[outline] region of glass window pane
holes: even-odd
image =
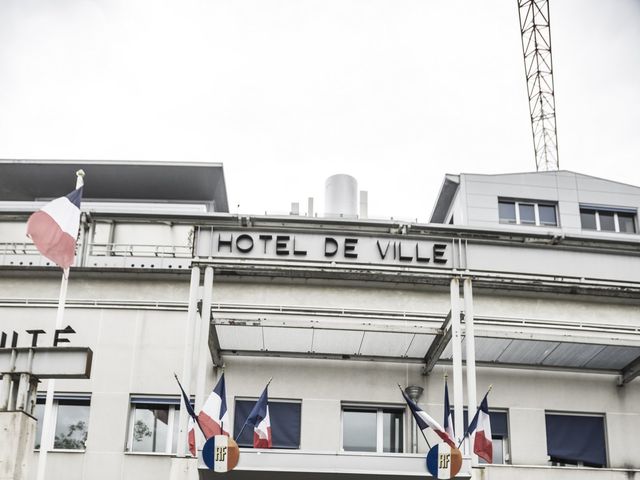
[[[628,213],[618,213],[619,230],[623,233],[636,233],[635,222],[635,215]]]
[[[403,438],[402,423],[403,414],[399,411],[383,411],[383,452],[402,453],[402,440]]]
[[[172,445],[171,449],[171,453],[177,453],[177,447],[179,427],[179,411],[180,411],[179,407],[174,407],[175,409],[174,419],[173,424]],[[198,431],[198,427],[196,425],[196,431]]]
[[[135,408],[133,422],[132,451],[139,452],[165,452],[168,429],[168,418],[169,406],[165,405],[136,405]]]
[[[600,231],[615,231],[614,213],[607,211],[599,211],[600,227]]]
[[[533,204],[519,204],[520,224],[531,224],[535,225],[535,208]]]
[[[557,224],[556,211],[556,207],[553,205],[539,205],[539,219],[541,225],[547,225],[556,226]]]
[[[37,421],[36,429],[35,442],[34,448],[39,449],[41,444],[42,428],[43,419],[44,415],[44,407],[45,407],[44,403],[37,402],[35,406],[33,414]]]
[[[582,229],[586,229],[595,230],[597,229],[596,222],[596,216],[594,210],[580,210],[581,223]]]
[[[343,449],[346,451],[354,451],[375,452],[377,440],[377,411],[367,411],[345,410],[343,413]]]
[[[89,405],[84,402],[76,401],[59,401],[57,410],[56,427],[53,449],[67,449],[80,450],[85,449],[85,445],[87,438],[89,414]]]
[[[501,223],[511,223],[516,224],[515,203],[513,202],[509,202],[499,201],[499,218]]]
[[[492,440],[493,450],[493,460],[492,458],[494,464],[505,464],[504,457],[504,440],[501,438],[495,438]]]

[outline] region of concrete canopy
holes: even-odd
[[[68,160],[63,161],[43,160],[0,160],[0,201],[28,201],[47,200],[64,195],[75,188],[75,172],[82,168],[86,174],[84,194],[84,200],[91,201],[143,202],[160,203],[196,203],[209,205],[209,210],[220,212],[228,212],[228,202],[223,167],[221,163],[196,163],[124,161]]]

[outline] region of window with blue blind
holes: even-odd
[[[593,467],[606,467],[606,454],[604,422],[604,416],[573,415],[565,414],[553,414],[547,413],[545,417],[547,440],[547,452],[553,465],[573,465]]]
[[[296,449],[300,448],[301,415],[301,402],[276,401],[269,398],[269,413],[272,435],[272,448],[291,449]],[[236,400],[235,404],[234,419],[234,437],[240,447],[253,447],[253,437],[254,433],[251,425],[246,426],[239,438],[238,435],[257,400]]]

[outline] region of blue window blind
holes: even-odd
[[[300,448],[301,404],[298,402],[277,402],[269,401],[269,411],[272,434],[272,444],[273,448],[294,449]],[[254,400],[236,400],[235,404],[234,421],[234,439],[238,435],[256,401]],[[248,425],[237,440],[238,445],[242,447],[252,447],[254,434],[252,426]]]
[[[176,396],[164,396],[142,395],[131,395],[130,400],[132,404],[142,404],[165,405],[180,405],[181,401],[180,397]],[[193,404],[193,400],[191,403]]]
[[[547,439],[547,453],[554,461],[581,462],[590,466],[599,466],[604,467],[606,463],[606,456],[604,426],[604,419],[600,416],[588,416],[547,414],[545,418]]]

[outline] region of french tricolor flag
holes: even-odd
[[[455,436],[453,426],[453,422],[450,405],[448,391],[448,386],[445,378],[444,403],[444,429],[447,434],[453,439]]]
[[[224,435],[229,436],[229,432],[224,427],[229,425],[226,400],[226,392],[224,374],[223,373],[198,415],[198,420],[207,439],[217,435]]]
[[[189,452],[190,452],[192,456],[197,457],[196,444],[196,437],[195,439],[196,431],[195,433],[196,422],[195,418],[190,415],[188,421],[187,436]]]
[[[401,388],[404,398],[410,408],[418,426],[422,430],[430,428],[445,442],[452,447],[456,446],[454,441],[444,429],[440,426],[436,420],[431,417],[425,412],[412,400],[408,396]]]
[[[272,436],[268,403],[268,386],[267,386],[250,413],[246,423],[254,427],[254,431],[253,448],[272,448]]]
[[[469,436],[473,441],[473,452],[489,463],[492,463],[492,436],[490,422],[490,418],[487,399],[487,394],[483,399],[473,419],[468,428]]]
[[[195,432],[195,428],[198,423],[198,419],[192,406],[189,398],[179,381],[177,376],[175,376],[177,382],[181,391],[182,399],[189,416],[188,426],[187,431],[187,435],[189,451],[193,457],[197,456],[196,445]]]
[[[83,187],[81,186],[67,195],[56,199],[50,202],[30,216],[27,223],[27,234],[32,240],[41,254],[58,265],[63,269],[69,268],[74,262],[76,243],[80,221],[80,209]]]

